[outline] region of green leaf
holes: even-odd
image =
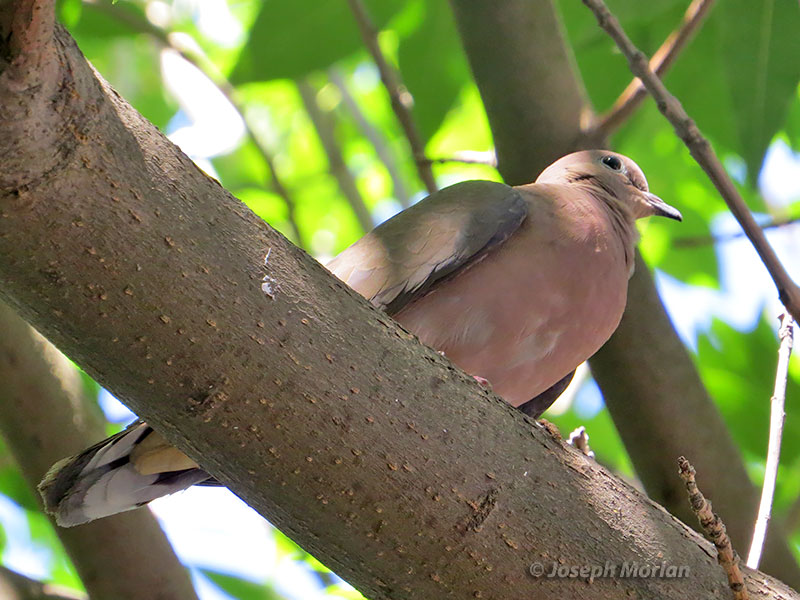
[[[64,22],[70,27],[70,32],[76,39],[83,38],[87,40],[103,40],[107,42],[110,37],[129,37],[139,32],[130,23],[134,22],[149,23],[141,6],[127,1],[124,5],[110,7],[108,2],[101,3],[82,3],[81,9],[77,14],[78,18],[73,22]],[[69,12],[68,6],[74,2],[66,0],[62,9]],[[129,15],[131,20],[124,18]]]
[[[57,12],[58,18],[66,27],[74,27],[81,18],[82,10],[82,0],[60,0],[57,5]]]
[[[238,600],[282,600],[283,597],[276,592],[272,587],[267,584],[260,584],[249,581],[224,573],[219,572],[204,568],[198,570],[223,591]]]
[[[777,361],[778,339],[770,325],[763,319],[751,333],[741,333],[720,320],[715,320],[708,335],[699,335],[697,361],[704,382],[718,405],[733,436],[741,448],[747,460],[764,462],[766,454],[770,406]],[[785,422],[781,455],[781,465],[787,467],[800,458],[800,421],[788,418]],[[800,409],[800,383],[793,377],[788,380],[785,412],[789,415],[796,415]]]
[[[751,182],[757,178],[766,149],[773,137],[783,124],[790,104],[796,94],[800,72],[800,8],[795,0],[728,0],[715,11],[725,17],[718,19],[719,43],[727,89],[734,112],[738,142],[736,150],[747,162]]]
[[[718,25],[720,49],[728,91],[734,111],[739,152],[747,161],[751,182],[757,177],[766,148],[784,121],[790,104],[795,95],[800,74],[800,62],[786,58],[800,54],[800,11],[795,3],[788,0],[764,0],[754,3],[747,0],[729,0],[725,19],[720,19]]]
[[[21,506],[32,511],[39,511],[39,506],[35,497],[32,491],[20,472],[18,466],[9,452],[3,440],[0,437],[0,493],[8,497]]]
[[[439,128],[448,112],[453,106],[463,86],[471,81],[468,67],[455,26],[452,12],[447,0],[428,0],[422,4],[423,18],[421,23],[412,34],[400,41],[398,60],[404,83],[414,99],[412,113],[424,141],[428,140]]]
[[[710,235],[709,223],[713,216],[725,210],[725,205],[706,175],[691,157],[681,141],[675,136],[670,125],[652,104],[645,105],[614,137],[614,149],[634,158],[646,175],[650,190],[682,212],[684,219],[682,223],[653,217],[642,221],[638,224],[642,232],[640,247],[648,264],[658,268],[686,283],[717,287],[718,273],[717,256],[711,243],[688,248],[677,247],[673,242],[676,238]]]
[[[794,97],[788,111],[785,126],[785,131],[788,143],[794,152],[800,152],[800,93],[794,95]]]
[[[599,112],[606,111],[632,79],[627,62],[608,35],[599,26],[591,11],[580,2],[572,0],[559,0],[558,7],[585,86],[590,98]],[[680,22],[685,3],[679,0],[662,0],[658,2],[643,2],[636,0],[611,0],[606,3],[617,17],[628,35],[640,49],[649,54],[655,51],[673,28]]]
[[[337,61],[362,48],[363,43],[354,18],[344,0],[265,0],[250,31],[250,35],[230,76],[233,85],[254,81],[262,81],[280,78],[299,78],[314,70],[325,69]],[[389,20],[404,4],[404,0],[370,0],[365,3],[373,23],[377,29],[384,27]]]

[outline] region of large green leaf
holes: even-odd
[[[726,0],[716,9],[721,18],[717,19],[719,46],[727,89],[734,112],[738,141],[736,150],[746,161],[752,182],[757,177],[767,147],[775,134],[782,126],[800,80],[800,8],[795,0]]]
[[[299,78],[314,70],[327,68],[338,60],[360,49],[363,45],[355,20],[344,0],[265,0],[250,31],[250,35],[230,76],[231,82],[237,84],[281,78]],[[365,2],[374,25],[381,29],[403,4],[405,0],[370,0]]]
[[[284,598],[268,585],[251,582],[232,575],[215,571],[208,569],[199,569],[201,573],[213,582],[219,588],[237,600],[280,600]]]
[[[32,511],[38,511],[39,507],[31,489],[23,478],[16,463],[10,455],[1,437],[0,439],[0,493],[8,497],[21,506]]]
[[[591,11],[580,2],[573,0],[559,0],[558,7],[585,87],[595,107],[601,112],[607,109],[632,79],[626,60],[617,50],[613,42],[605,32],[600,29]],[[686,2],[679,0],[662,0],[658,2],[643,2],[636,0],[610,0],[606,3],[619,19],[626,32],[641,49],[648,53],[654,52],[672,29],[679,21]]]
[[[421,4],[424,16],[421,23],[412,34],[399,42],[398,59],[404,82],[414,99],[413,116],[423,138],[426,142],[438,129],[448,112],[453,106],[462,87],[470,81],[469,71],[455,26],[452,12],[446,0],[428,0]]]
[[[789,109],[785,125],[785,131],[789,145],[796,152],[800,152],[800,94],[795,94],[794,98]]]
[[[139,23],[148,24],[142,5],[129,2],[122,2],[114,4],[109,0],[101,0],[95,3],[89,2],[84,3],[79,7],[75,7],[73,0],[65,0],[61,5],[61,17],[66,19],[72,35],[77,38],[100,40],[107,42],[109,38],[118,37],[130,37],[140,33],[132,23]]]
[[[777,361],[778,340],[768,322],[762,320],[754,331],[747,333],[739,332],[718,319],[712,325],[711,332],[698,338],[698,363],[704,382],[720,409],[734,437],[747,459],[761,462],[765,459],[769,423],[770,399],[772,395]],[[800,420],[787,417],[784,427],[781,461],[781,466],[789,466],[800,459]],[[795,378],[789,378],[786,396],[786,412],[789,416],[800,414],[800,382]]]

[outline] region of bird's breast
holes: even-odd
[[[487,378],[497,393],[516,406],[528,401],[551,386],[599,349],[617,327],[625,306],[628,275],[622,242],[613,232],[602,227],[574,236],[574,228],[568,235],[556,228],[542,233],[541,228],[523,228],[498,249],[457,275],[445,281],[398,313],[395,318],[427,344],[443,352],[454,362],[469,373]]]

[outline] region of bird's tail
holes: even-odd
[[[215,480],[184,454],[172,446],[144,422],[136,422],[123,431],[74,456],[61,460],[50,469],[38,487],[48,513],[54,514],[57,524],[66,527],[75,526],[89,521],[139,507],[157,498],[182,490],[199,483],[214,484]]]

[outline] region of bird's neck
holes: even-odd
[[[635,224],[635,219],[630,211],[623,210],[617,203],[603,203],[611,217],[612,224],[615,231],[622,241],[625,254],[625,260],[629,278],[633,275],[635,259],[635,246],[639,239],[639,232]]]
[[[605,214],[611,226],[621,243],[624,254],[624,258],[629,277],[633,275],[635,259],[635,246],[639,238],[639,233],[635,223],[635,217],[630,209],[619,202],[615,202],[592,186],[586,186],[585,191],[588,195],[592,196],[600,210]]]

